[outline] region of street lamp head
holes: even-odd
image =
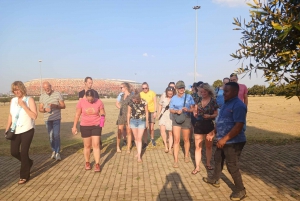
[[[201,6],[195,6],[192,8],[196,10],[201,8]]]
[[[42,62],[42,60],[39,60],[39,62]]]

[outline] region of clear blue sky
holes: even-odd
[[[216,80],[227,76],[240,66],[236,61],[231,61],[230,53],[235,51],[242,35],[239,31],[233,31],[233,17],[240,17],[249,19],[249,9],[244,0],[174,0],[170,1],[152,0],[125,0],[57,1],[0,1],[0,93],[7,93],[10,89],[10,84],[16,80],[27,81],[40,77],[39,64],[38,60],[42,60],[42,78],[83,78],[90,75],[94,78],[119,79],[126,79],[141,82],[147,81],[151,89],[159,93],[164,90],[167,84],[171,81],[183,80],[188,84],[193,84],[195,32],[195,11],[192,7],[199,4],[201,8],[198,12],[198,62],[197,71],[199,75],[196,79],[211,83]],[[240,79],[240,83],[250,86],[264,83],[260,73],[258,77],[253,76],[251,80],[247,77]]]

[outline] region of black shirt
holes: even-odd
[[[83,98],[85,94],[85,92],[87,91],[83,90],[79,92],[79,98]],[[98,92],[93,89],[90,89],[94,92],[95,96],[94,98],[95,98],[99,99],[99,95]]]

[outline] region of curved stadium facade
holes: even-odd
[[[84,88],[84,79],[67,79],[47,78],[43,78],[42,82],[47,81],[51,84],[53,89],[65,95],[77,95],[79,91],[83,90]],[[93,87],[91,87],[99,93],[99,94],[104,96],[109,95],[116,95],[120,93],[120,84],[124,82],[126,82],[130,84],[135,88],[136,88],[142,84],[129,80],[106,79],[93,79]],[[31,96],[36,96],[40,95],[41,90],[41,80],[39,79],[34,79],[24,83],[26,87],[27,91],[27,94]]]

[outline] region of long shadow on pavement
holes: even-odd
[[[180,198],[185,201],[188,201],[192,200],[191,196],[189,192],[186,188],[184,184],[181,179],[181,176],[176,172],[174,172],[167,175],[166,176],[166,181],[163,187],[159,193],[156,200],[158,201],[163,200],[178,200],[178,198]]]

